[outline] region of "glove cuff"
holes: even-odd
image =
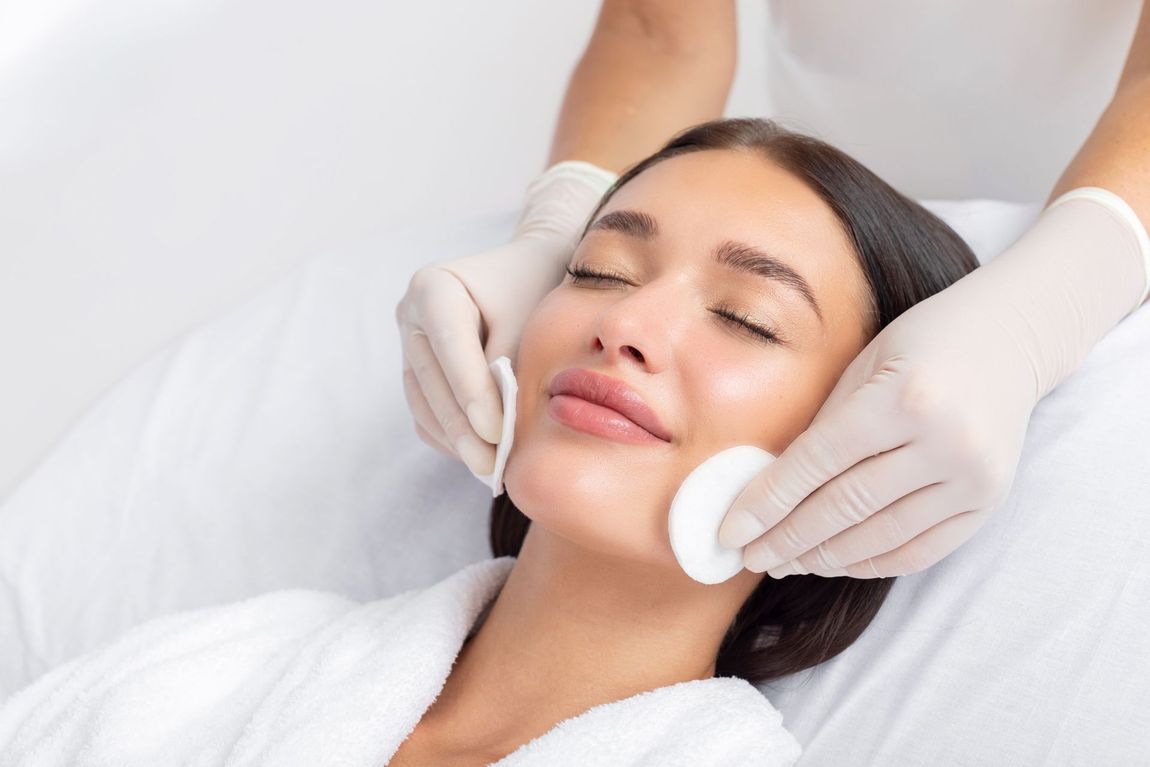
[[[588,162],[569,160],[554,164],[527,186],[524,210],[514,232],[515,239],[526,236],[558,239],[564,252],[568,257],[576,245],[588,218],[598,205],[604,195],[618,179],[619,175]]]
[[[1085,186],[1073,189],[1058,197],[1045,208],[1044,212],[1073,199],[1088,199],[1102,205],[1110,210],[1129,228],[1137,243],[1140,254],[1143,277],[1143,288],[1139,299],[1129,311],[1132,312],[1141,306],[1150,294],[1150,235],[1133,209],[1119,195],[1100,187]]]

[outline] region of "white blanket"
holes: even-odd
[[[50,672],[0,707],[0,767],[112,765],[222,765],[375,767],[388,761],[439,694],[462,645],[484,608],[495,597],[514,565],[512,556],[473,563],[430,587],[363,604],[333,593],[302,589],[283,590],[225,605],[166,616],[139,626],[117,640]],[[496,762],[501,767],[585,765],[793,766],[802,749],[782,724],[782,716],[752,684],[732,676],[678,683],[594,707],[561,723]]]

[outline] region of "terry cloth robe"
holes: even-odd
[[[0,767],[166,766],[178,765],[379,767],[386,764],[440,693],[462,645],[507,578],[515,559],[508,556],[470,564],[430,587],[363,604],[333,593],[302,589],[281,590],[226,605],[187,611],[151,620],[87,654],[55,668],[7,700],[0,709]],[[501,767],[666,765],[775,767],[794,764],[802,749],[782,724],[782,716],[751,683],[733,676],[673,684],[593,707],[564,721],[495,763]]]

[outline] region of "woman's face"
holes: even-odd
[[[870,295],[850,244],[832,210],[801,181],[757,154],[730,150],[707,150],[673,157],[646,170],[616,192],[572,255],[570,268],[618,275],[623,281],[568,276],[540,302],[525,325],[515,364],[519,388],[514,443],[503,477],[512,501],[539,527],[593,550],[679,570],[668,541],[667,518],[670,504],[683,479],[705,459],[729,447],[751,443],[777,455],[807,427],[849,363],[866,345],[863,316]],[[626,441],[584,432],[562,420],[581,401],[562,398],[553,403],[549,391],[555,375],[570,368],[586,369],[623,381],[640,395],[665,427],[669,440]],[[772,277],[736,269],[715,259],[716,249],[746,261],[748,245],[778,260],[761,268]],[[774,331],[779,340],[770,340],[737,323],[741,318]],[[641,232],[633,214],[641,212],[656,231]],[[736,319],[719,315],[725,307]]]

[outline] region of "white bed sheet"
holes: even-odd
[[[111,390],[0,507],[0,698],[54,666],[153,616],[290,587],[326,588],[365,601],[432,582],[485,556],[489,490],[464,468],[419,441],[403,398],[394,307],[417,266],[502,242],[511,234],[517,210],[445,226],[434,218],[391,230],[359,246],[318,256],[238,308],[194,330],[159,352]],[[1150,656],[1143,649],[1150,630],[1150,478],[1150,406],[1150,310],[1141,309],[1118,326],[1091,352],[1082,368],[1037,406],[1010,496],[977,536],[933,569],[898,580],[877,619],[854,646],[815,670],[763,687],[805,749],[801,764],[1003,765],[1137,764],[1146,761],[1143,734],[1150,723]],[[1037,206],[976,202],[931,203],[987,260],[1011,241],[1036,214]]]

